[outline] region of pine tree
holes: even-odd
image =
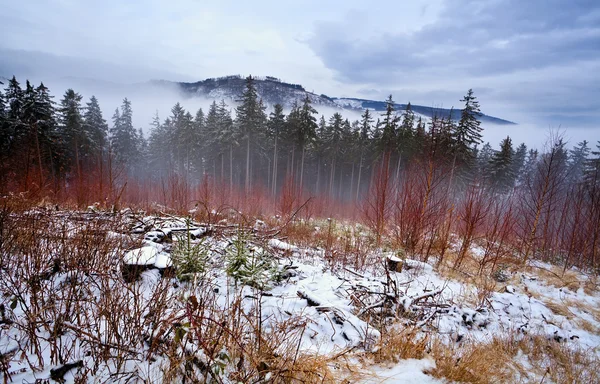
[[[414,123],[415,117],[410,101],[407,105],[405,110],[402,115],[402,121],[399,128],[398,133],[398,150],[400,154],[407,158],[411,157],[414,150],[414,145],[413,141],[414,135]]]
[[[241,103],[236,109],[236,124],[239,130],[241,136],[245,142],[246,146],[245,188],[247,192],[250,190],[251,182],[251,168],[252,164],[251,148],[256,147],[255,140],[259,139],[264,130],[266,123],[265,107],[259,99],[252,76],[247,76],[245,83],[245,89],[242,95]]]
[[[303,187],[303,181],[305,157],[305,153],[307,146],[313,143],[316,137],[316,130],[318,126],[315,115],[318,113],[311,104],[311,100],[307,95],[303,101],[303,105],[300,111],[299,126],[297,141],[298,145],[302,152],[300,174],[300,187]]]
[[[75,169],[77,174],[77,178],[81,181],[83,169],[82,168],[87,159],[90,154],[90,141],[83,127],[82,109],[81,104],[82,96],[69,88],[65,93],[60,103],[59,112],[59,118],[60,134],[64,144],[65,156],[68,163],[68,169]]]
[[[273,143],[272,172],[271,192],[274,196],[277,192],[278,159],[279,158],[278,151],[279,138],[281,134],[281,132],[285,125],[285,116],[283,112],[283,106],[280,104],[275,104],[273,111],[270,113],[267,125],[267,129],[269,141]]]
[[[493,189],[497,192],[503,194],[510,191],[514,187],[515,177],[513,165],[514,151],[512,147],[512,140],[508,137],[502,141],[500,145],[500,151],[493,154],[490,160],[490,170],[489,179]]]
[[[200,107],[195,115],[193,123],[194,127],[194,132],[193,136],[194,146],[193,162],[196,170],[196,175],[198,178],[202,177],[205,173],[205,158],[204,153],[206,149],[206,131],[205,118],[204,111]]]
[[[395,111],[395,103],[392,98],[392,95],[390,95],[386,101],[386,110],[383,115],[383,120],[382,124],[383,128],[379,146],[380,152],[388,152],[395,148],[397,144],[397,138],[398,124],[400,120]]]
[[[490,165],[490,161],[494,155],[494,151],[491,146],[489,142],[486,142],[478,153],[477,160],[479,173],[482,179],[488,179],[489,177]]]
[[[19,83],[14,76],[9,80],[8,85],[5,91],[5,98],[7,106],[6,119],[6,124],[3,141],[6,152],[14,154],[18,146],[22,144],[27,135],[27,126],[22,120],[23,113],[24,93]]]
[[[95,96],[91,96],[90,100],[86,105],[84,114],[83,115],[83,125],[86,136],[88,137],[90,141],[91,151],[97,154],[96,156],[101,160],[102,158],[102,154],[107,144],[108,130],[108,126],[106,121],[103,117],[99,102]]]
[[[568,170],[568,182],[572,184],[583,182],[584,176],[585,164],[588,157],[590,153],[590,149],[586,140],[584,140],[577,144],[578,145],[569,151]]]
[[[169,150],[165,150],[168,146],[169,137],[166,128],[169,123],[161,124],[157,110],[151,122],[151,129],[148,141],[148,161],[149,165],[148,170],[151,177],[155,180],[159,180],[167,175],[171,168],[172,161],[170,148]]]
[[[7,116],[5,97],[1,89],[0,90],[0,163],[5,165],[8,154],[8,150],[9,136]],[[0,173],[4,173],[4,166],[0,166]],[[0,80],[0,85],[4,85],[3,84]],[[1,176],[0,181],[2,181]]]
[[[524,170],[525,163],[527,155],[527,146],[523,143],[521,143],[515,152],[513,163],[513,173],[515,176],[515,181],[519,181]]]
[[[186,158],[186,154],[189,154],[187,150],[188,143],[186,143],[187,137],[186,133],[187,129],[184,116],[186,112],[178,101],[171,109],[171,114],[170,118],[171,124],[171,130],[169,133],[168,141],[169,149],[173,154],[176,166],[176,170],[181,174],[185,174]]]
[[[373,120],[369,111],[369,109],[366,109],[362,116],[361,114],[359,141],[360,151],[359,169],[358,172],[356,194],[355,199],[358,200],[360,194],[362,174],[366,155],[370,149],[370,136],[372,128]]]
[[[329,187],[328,191],[331,196],[333,196],[335,191],[335,175],[337,171],[339,159],[343,157],[342,152],[344,133],[344,119],[340,113],[336,112],[331,117],[325,131],[323,139],[323,143],[326,153],[329,153],[329,166],[330,170],[329,179]]]
[[[479,103],[473,94],[473,90],[469,89],[466,96],[459,101],[464,102],[464,107],[461,112],[461,117],[453,133],[454,154],[461,164],[469,165],[474,159],[474,154],[473,150],[475,146],[481,143],[481,134],[482,130],[480,121],[478,119],[481,115]]]
[[[118,163],[126,167],[129,172],[133,172],[134,166],[137,165],[139,157],[137,131],[133,126],[132,117],[132,111],[131,102],[126,98],[122,102],[121,110],[117,109],[113,117],[113,126],[110,130],[110,136],[111,149]]]
[[[600,141],[598,141],[596,146],[597,150],[595,151],[591,151],[591,157],[585,161],[584,176],[584,180],[585,184],[589,187],[600,188]]]

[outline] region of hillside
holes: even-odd
[[[378,111],[385,110],[385,101],[351,98],[341,98],[308,92],[301,84],[293,84],[284,82],[274,77],[268,76],[264,77],[255,77],[255,82],[258,94],[267,105],[281,104],[289,108],[296,101],[301,101],[306,95],[310,98],[313,105],[353,111],[361,111],[367,109]],[[183,92],[191,97],[200,96],[218,100],[222,99],[234,101],[238,100],[244,88],[245,79],[241,76],[235,75],[218,78],[211,78],[192,83],[184,82],[173,82],[162,80],[151,82],[158,85],[177,85]],[[454,110],[411,104],[413,111],[428,118],[435,116],[446,117],[452,112],[452,119],[460,119],[460,109]],[[480,118],[481,122],[503,125],[514,125],[514,122],[497,117],[482,114]],[[406,109],[406,104],[396,104],[397,111]]]

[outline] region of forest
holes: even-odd
[[[542,149],[529,148],[506,137],[496,149],[482,141],[479,102],[471,89],[465,94],[458,122],[445,115],[425,120],[410,109],[396,112],[391,94],[385,112],[378,116],[365,109],[360,120],[350,121],[338,113],[319,117],[308,97],[295,103],[287,115],[280,104],[269,110],[257,93],[251,75],[234,108],[222,100],[213,102],[205,113],[201,108],[193,114],[177,103],[163,121],[156,113],[146,135],[132,123],[133,106],[126,97],[107,123],[95,96],[86,101],[70,88],[57,103],[44,83],[36,87],[27,80],[24,89],[14,76],[0,95],[0,192],[5,193],[26,193],[28,197],[71,202],[79,207],[95,203],[105,206],[161,204],[184,212],[199,204],[208,210],[209,200],[248,211],[262,210],[288,214],[302,205],[309,215],[359,218],[375,232],[379,244],[383,235],[410,252],[428,258],[434,245],[448,244],[452,232],[463,238],[461,255],[478,239],[487,239],[486,262],[497,259],[506,243],[516,250],[524,262],[541,254],[544,260],[563,263],[565,268],[574,265],[597,267],[600,244],[600,141],[594,149],[586,140],[570,148],[558,133],[550,132]]]

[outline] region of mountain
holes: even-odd
[[[331,97],[306,91],[302,85],[286,83],[274,77],[268,76],[264,77],[255,77],[257,92],[266,104],[273,105],[278,103],[289,108],[296,102],[300,103],[307,95],[315,107],[324,106],[336,109],[360,112],[366,109],[377,111],[384,111],[386,106],[385,101],[379,101],[364,99]],[[242,76],[236,75],[217,78],[211,78],[196,82],[173,82],[162,80],[153,80],[153,84],[175,86],[179,87],[182,92],[190,97],[199,96],[218,100],[222,99],[235,101],[239,100],[245,86],[245,80]],[[429,118],[434,116],[446,117],[452,112],[452,118],[456,120],[460,119],[460,110],[454,110],[411,104],[412,109],[415,113]],[[481,122],[503,125],[513,125],[517,123],[500,118],[483,114],[479,117]],[[406,104],[395,104],[398,111],[406,109]]]

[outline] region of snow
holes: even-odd
[[[286,251],[296,251],[298,248],[295,246],[277,239],[270,239],[268,243],[271,247],[281,250]]]
[[[450,346],[468,339],[484,343],[497,336],[542,335],[550,339],[586,349],[600,356],[600,335],[584,330],[577,320],[582,319],[598,328],[600,324],[592,314],[572,303],[583,303],[593,308],[600,308],[600,298],[581,289],[575,291],[551,285],[533,273],[521,273],[507,285],[486,293],[467,283],[446,278],[438,273],[432,265],[416,260],[399,258],[392,254],[380,252],[369,256],[368,267],[359,273],[346,268],[332,268],[323,258],[323,250],[298,246],[272,237],[264,247],[277,256],[277,266],[289,270],[284,280],[260,298],[263,326],[266,331],[273,330],[282,322],[303,319],[304,325],[293,332],[300,352],[332,355],[347,350],[369,352],[380,348],[381,333],[365,320],[364,313],[376,309],[380,301],[390,297],[386,275],[378,262],[387,258],[404,262],[403,272],[389,272],[390,278],[398,290],[394,309],[403,324],[410,324],[435,335]],[[231,236],[213,237],[206,226],[192,225],[180,218],[160,218],[148,216],[141,219],[142,224],[133,228],[152,228],[137,237],[143,246],[116,254],[124,264],[146,266],[164,269],[174,266],[169,253],[172,246],[167,238],[168,233],[176,230],[175,242],[189,230],[195,244],[201,241],[211,249],[211,264],[210,285],[219,308],[229,308],[237,294],[242,297],[256,297],[256,288],[236,285],[222,268],[224,255],[233,240]],[[425,372],[435,367],[434,360],[403,360],[396,364],[370,367],[374,376],[363,382],[392,383],[442,383]],[[140,280],[132,285],[131,292],[142,292],[139,308],[144,308],[161,282],[161,274],[156,269],[143,271]],[[11,371],[27,370],[14,375],[13,380],[17,382],[48,378],[52,367],[45,365],[41,372],[31,373],[25,360],[15,357],[11,364]],[[159,364],[130,360],[128,369],[146,372],[147,377],[160,377]],[[0,333],[0,353],[4,354],[17,346],[18,330],[12,329],[7,333]],[[187,285],[185,292],[171,284],[166,284],[169,297],[188,297],[195,291]],[[550,302],[564,304],[572,315],[566,316],[556,313],[548,306]],[[47,289],[59,289],[67,276],[58,276]],[[250,311],[256,307],[259,299],[244,300],[245,310]],[[81,358],[86,366],[93,363],[78,348],[75,357]],[[125,239],[130,237],[115,231],[108,234],[108,238]],[[357,306],[353,297],[363,293],[364,306]],[[178,300],[170,315],[183,311]],[[518,355],[516,359],[528,365],[526,356]],[[538,267],[550,269],[550,265],[534,263]],[[44,360],[50,362],[49,351],[45,351]],[[70,372],[65,378],[70,382],[75,378]],[[15,317],[24,313],[17,307]],[[414,314],[422,315],[416,320],[410,320]],[[259,247],[253,247],[258,254],[263,250]],[[70,233],[75,229],[65,225]],[[485,300],[478,299],[484,293]],[[264,223],[255,222],[262,228]]]
[[[160,251],[156,247],[150,246],[143,246],[145,247],[135,249],[127,252],[123,258],[124,263],[130,265],[154,265],[156,261],[156,257]]]
[[[374,367],[373,372],[377,375],[376,379],[364,381],[367,382],[393,384],[412,384],[416,383],[423,384],[441,384],[445,382],[437,379],[436,379],[424,373],[424,372],[435,368],[435,362],[430,359],[423,359],[419,360],[415,359],[408,359],[402,360],[397,364],[389,367]]]

